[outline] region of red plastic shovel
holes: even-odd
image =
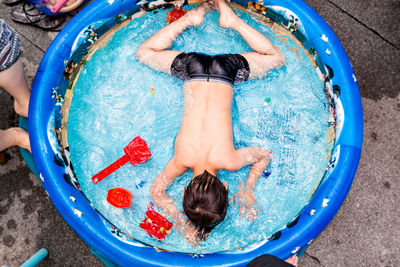
[[[97,174],[92,177],[92,183],[96,184],[116,170],[128,162],[128,161],[135,166],[145,163],[151,156],[151,152],[146,143],[140,136],[137,136],[123,149],[125,154],[119,159],[109,166]]]

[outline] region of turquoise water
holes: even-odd
[[[267,36],[273,43],[281,48],[286,57],[286,65],[279,70],[272,70],[261,80],[250,80],[235,86],[232,112],[235,144],[237,148],[254,145],[267,147],[273,151],[275,156],[270,166],[271,176],[259,178],[255,191],[255,196],[261,211],[256,221],[251,224],[245,219],[240,218],[238,206],[230,205],[226,218],[210,235],[207,240],[195,248],[185,242],[175,229],[163,242],[150,238],[138,225],[143,220],[148,203],[152,200],[149,193],[151,183],[173,155],[173,141],[179,129],[183,106],[182,81],[169,75],[155,71],[137,61],[135,55],[139,45],[166,24],[165,18],[168,10],[160,11],[156,14],[148,14],[134,20],[126,27],[118,31],[106,47],[98,50],[83,70],[75,87],[73,99],[69,114],[68,129],[71,159],[83,192],[100,212],[116,226],[136,239],[151,245],[173,251],[205,253],[238,249],[262,240],[282,227],[301,211],[322,178],[328,160],[326,151],[330,149],[327,136],[328,114],[326,98],[316,72],[300,47],[290,40],[286,45],[266,26],[258,23],[242,11],[237,12],[244,20]],[[218,12],[207,13],[204,23],[200,26],[188,28],[173,42],[173,49],[189,52],[194,51],[212,54],[249,52],[250,48],[236,31],[219,28]],[[141,166],[126,165],[96,185],[90,181],[92,176],[123,155],[123,148],[138,134],[149,144],[153,157]],[[115,208],[106,202],[107,190],[121,186],[133,194],[132,206],[126,209]],[[247,175],[249,167],[236,172],[219,171],[220,180],[227,182],[230,196],[237,192],[237,186]],[[188,171],[171,185],[167,191],[181,210],[182,192],[192,177],[192,172]],[[301,59],[288,47],[300,48]],[[266,98],[272,99],[269,103],[264,102]]]

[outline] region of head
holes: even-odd
[[[217,176],[215,176],[204,170],[204,173],[194,177],[187,187],[185,188],[183,196],[183,206],[184,212],[191,222],[197,229],[198,238],[201,242],[206,239],[208,235],[214,227],[224,220],[228,206],[228,191],[225,183],[221,183]]]

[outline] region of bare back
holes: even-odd
[[[144,42],[137,50],[137,59],[156,70],[171,74],[185,81],[183,88],[184,98],[184,106],[181,125],[175,143],[175,154],[153,182],[150,191],[156,205],[161,208],[174,218],[178,226],[184,225],[185,237],[190,237],[194,230],[185,220],[166,191],[169,185],[189,168],[193,169],[193,177],[200,175],[206,170],[215,176],[220,168],[234,172],[248,165],[252,165],[246,180],[246,185],[242,182],[236,195],[241,207],[240,211],[252,221],[258,215],[253,206],[256,202],[253,193],[256,183],[269,161],[270,151],[263,147],[246,147],[235,150],[233,143],[231,106],[233,94],[232,84],[248,79],[249,75],[253,77],[262,77],[268,70],[285,65],[284,57],[281,53],[266,37],[250,26],[243,22],[223,0],[215,0],[215,6],[220,13],[220,27],[235,29],[245,40],[255,52],[217,56],[200,55],[196,53],[184,53],[173,50],[167,50],[179,34],[189,26],[198,26],[202,24],[205,12],[212,10],[207,2],[189,11],[181,18],[163,28]]]
[[[217,82],[191,81],[186,83],[183,87],[184,97],[184,106],[181,125],[175,143],[175,156],[177,161],[182,163],[185,167],[192,168],[195,172],[198,168],[200,172],[206,170],[213,171],[224,168],[227,160],[234,150],[233,144],[231,106],[233,91],[232,87],[226,84]]]

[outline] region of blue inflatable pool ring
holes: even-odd
[[[134,1],[124,0],[95,0],[73,18],[58,35],[49,47],[40,64],[33,85],[30,103],[29,116],[30,141],[39,180],[57,209],[66,221],[91,248],[94,253],[105,262],[123,266],[211,266],[243,266],[256,257],[268,253],[284,259],[300,252],[309,245],[334,217],[345,198],[352,184],[358,165],[361,153],[363,133],[363,118],[361,100],[356,79],[348,57],[335,34],[323,19],[309,6],[303,0],[265,0],[258,12],[285,27],[298,39],[314,58],[324,79],[328,97],[335,112],[335,142],[331,157],[323,179],[313,196],[300,213],[283,228],[265,240],[241,250],[201,255],[160,251],[133,239],[115,227],[96,211],[79,189],[79,184],[74,178],[72,169],[68,161],[68,151],[59,146],[57,139],[62,127],[60,123],[61,109],[65,92],[68,88],[69,71],[82,59],[90,45],[109,29],[129,18],[140,10],[141,6]],[[85,29],[90,32],[86,40],[77,43],[78,38]],[[247,8],[249,2],[242,0],[234,1]]]

